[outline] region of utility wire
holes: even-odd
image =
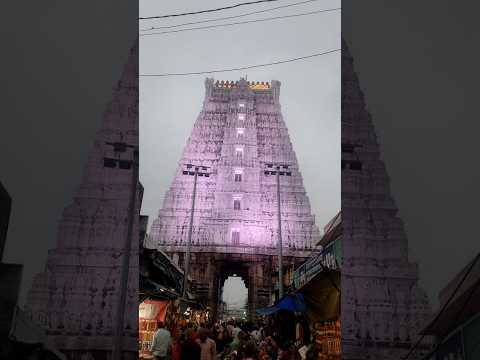
[[[330,9],[326,9],[309,12],[290,15],[288,15],[266,18],[246,21],[229,23],[225,24],[212,25],[200,27],[188,28],[184,29],[172,30],[162,32],[146,33],[140,34],[140,36],[163,35],[171,33],[175,33],[188,31],[199,30],[214,28],[225,27],[244,24],[254,23],[268,21],[297,17],[316,14],[319,13],[330,12],[334,11],[341,10],[341,8],[332,8]]]
[[[446,309],[449,304],[453,299],[463,284],[470,273],[473,269],[477,262],[480,257],[480,252],[472,262],[470,266],[463,276],[461,280],[457,285],[452,293],[442,307],[431,323],[431,325],[435,324]],[[413,352],[420,344],[424,338],[426,334],[422,334],[422,335],[419,339],[406,355],[401,360],[407,360]]]
[[[283,8],[286,8],[313,2],[317,1],[319,0],[306,0],[308,1],[303,1],[291,4],[275,7],[263,10],[246,13],[238,15],[231,16],[213,19],[209,19],[200,21],[190,22],[173,25],[167,26],[152,27],[144,29],[140,29],[140,31],[148,31],[160,29],[168,29],[190,25],[219,21],[226,20],[243,17],[256,14],[268,12]]]
[[[214,12],[230,9],[248,5],[252,5],[262,3],[280,1],[278,0],[260,0],[256,1],[253,1],[241,3],[229,6],[224,7],[205,10],[198,11],[194,12],[181,13],[164,15],[156,16],[143,17],[139,17],[139,20],[158,19],[175,17],[191,15]]]
[[[204,71],[195,72],[177,73],[152,74],[141,74],[138,76],[145,77],[157,77],[180,76],[197,75],[218,73],[227,72],[257,68],[286,63],[302,60],[319,56],[326,55],[331,53],[340,51],[342,49],[335,49],[331,50],[306,56],[300,57],[284,60],[263,64],[247,66],[235,68],[218,70]]]

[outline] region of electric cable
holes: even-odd
[[[214,19],[210,19],[199,21],[190,22],[173,25],[167,26],[152,27],[147,29],[140,29],[140,31],[149,31],[159,29],[168,29],[190,25],[219,21],[226,20],[243,17],[266,12],[273,11],[278,9],[290,7],[318,1],[319,0],[306,0],[308,1],[303,1],[291,4],[275,7],[263,10],[246,13],[237,15],[219,18]]]
[[[185,32],[188,31],[201,30],[214,28],[225,27],[262,22],[276,20],[298,17],[316,14],[341,10],[341,8],[332,8],[328,9],[319,10],[303,13],[273,17],[260,19],[237,22],[230,23],[205,26],[197,27],[182,29],[172,30],[160,32],[146,33],[140,34],[140,36],[163,35],[171,33]]]
[[[202,71],[194,72],[174,73],[152,74],[140,74],[139,77],[159,77],[178,76],[182,76],[197,75],[218,73],[236,71],[264,67],[281,64],[293,62],[306,59],[320,56],[325,55],[336,52],[341,51],[341,49],[334,49],[331,50],[306,56],[272,62],[270,63],[239,67],[238,68],[222,69],[218,70]]]
[[[269,2],[275,2],[280,0],[256,0],[258,1],[253,1],[241,3],[229,6],[218,8],[203,10],[192,12],[181,13],[164,15],[156,16],[143,17],[139,17],[139,20],[158,19],[176,17],[206,13],[214,12],[231,9],[243,6]]]

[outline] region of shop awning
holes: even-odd
[[[298,289],[298,293],[302,294],[305,302],[307,317],[312,321],[332,321],[338,319],[340,312],[340,281],[341,275],[339,270],[327,270],[319,273],[302,287]]]
[[[166,314],[170,305],[170,301],[166,300],[156,300],[148,299],[141,303],[139,307],[139,318],[144,319],[165,321]]]
[[[151,298],[165,300],[173,300],[181,296],[171,289],[166,288],[166,287],[151,280],[141,275],[140,275],[139,279],[140,289],[139,296],[140,294],[140,302],[147,298]]]
[[[286,310],[294,312],[305,312],[306,308],[303,295],[299,293],[289,294],[280,299],[278,303],[270,307],[262,308],[256,310],[258,314],[263,315],[270,315],[280,310]]]
[[[140,259],[140,274],[157,284],[159,284],[176,292],[181,294],[183,287],[183,272],[176,263],[163,252],[159,250],[142,248],[139,259]],[[141,291],[142,287],[140,287]]]

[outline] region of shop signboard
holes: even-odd
[[[337,270],[341,267],[341,240],[337,239],[326,246],[321,252],[310,258],[295,271],[293,277],[293,283],[297,290],[325,268]]]
[[[320,260],[324,267],[335,270],[339,269],[341,265],[341,243],[339,239],[327,245],[320,254],[321,259]]]

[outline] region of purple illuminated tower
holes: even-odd
[[[127,164],[133,157],[131,147],[122,153],[115,153],[113,147],[106,143],[123,142],[138,148],[138,43],[131,50],[129,60],[114,91],[113,98],[104,114],[102,126],[97,134],[85,168],[82,181],[74,197],[73,203],[65,208],[60,221],[56,248],[49,251],[45,271],[35,277],[32,287],[28,295],[26,309],[34,321],[44,328],[53,344],[73,359],[78,359],[89,351],[96,358],[105,358],[112,349],[112,336],[114,332],[117,302],[119,298],[121,269],[128,222],[131,215],[127,209],[132,188],[132,167]],[[123,345],[126,360],[138,357],[138,272],[139,236],[134,235],[132,243],[125,315]],[[138,185],[136,214],[139,214],[142,192]],[[139,215],[134,218],[133,234],[139,234]],[[111,159],[106,165],[105,158]]]
[[[206,79],[204,103],[182,155],[175,176],[167,193],[157,219],[152,224],[148,246],[161,248],[183,267],[192,198],[193,176],[183,176],[184,164],[208,166],[211,176],[198,179],[196,202],[194,214],[190,276],[194,279],[198,295],[204,303],[210,306],[215,314],[225,279],[230,275],[236,274],[242,277],[248,289],[248,315],[253,316],[255,308],[268,305],[274,290],[272,278],[277,270],[277,200],[275,176],[264,175],[266,163],[288,164],[292,176],[282,176],[280,182],[284,265],[295,263],[306,258],[319,238],[319,233],[302,180],[297,161],[281,111],[279,102],[280,82],[275,80],[270,83],[247,82],[244,78],[239,81],[216,82],[212,79]]]

